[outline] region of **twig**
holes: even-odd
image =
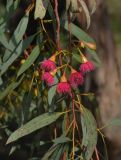
[[[56,29],[57,36],[56,40],[58,52],[59,51],[61,50],[60,45],[60,20],[58,12],[58,0],[54,0],[55,4],[55,9],[54,9],[57,23],[57,31]]]

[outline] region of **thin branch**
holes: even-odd
[[[57,36],[56,40],[58,52],[59,51],[61,50],[60,43],[60,20],[58,12],[58,0],[54,0],[55,4],[55,9],[54,9],[57,23],[57,31],[56,29]]]

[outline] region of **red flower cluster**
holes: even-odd
[[[83,56],[82,59],[83,57],[83,62],[80,66],[80,72],[77,71],[72,68],[71,69],[71,73],[68,81],[64,72],[64,74],[63,74],[61,78],[60,83],[58,83],[57,88],[57,92],[62,94],[67,94],[71,95],[71,87],[73,88],[77,88],[78,86],[83,84],[84,80],[84,79],[83,75],[88,72],[93,71],[95,68],[94,64],[90,61],[87,61],[86,57]],[[41,66],[41,67],[44,71],[43,75],[42,76],[42,80],[45,81],[48,86],[50,86],[54,84],[54,76],[57,71],[56,65],[55,62],[55,55],[53,55],[50,59],[43,61],[43,62]]]

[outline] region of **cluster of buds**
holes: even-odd
[[[84,77],[85,73],[89,72],[94,70],[95,68],[94,64],[90,61],[88,61],[86,57],[83,55],[81,55],[82,63],[80,66],[80,67],[79,71],[77,71],[70,66],[68,67],[72,70],[71,71],[69,78],[67,79],[65,71],[64,72],[61,78],[60,77],[60,81],[57,85],[57,91],[58,93],[71,95],[72,87],[73,89],[79,87],[77,86],[83,85],[84,81]],[[57,72],[57,71],[59,67],[57,69],[56,62],[56,55],[54,54],[53,56],[48,59],[43,61],[41,65],[42,71],[43,69],[42,79],[48,86],[52,86],[54,83],[54,77]]]

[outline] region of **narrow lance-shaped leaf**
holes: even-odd
[[[90,11],[92,15],[95,11],[97,6],[97,0],[92,0],[90,1],[89,2],[89,7],[91,11]]]
[[[72,23],[70,23],[71,28],[70,26],[71,30],[70,30],[72,35],[73,35],[78,39],[81,41],[83,41],[94,44],[95,45],[96,45],[94,41],[89,35],[76,25]],[[66,20],[64,27],[67,31],[69,27],[68,28],[68,23]]]
[[[27,14],[22,18],[17,27],[14,33],[7,46],[9,46],[9,50],[7,49],[6,49],[3,59],[4,62],[7,61],[12,54],[12,51],[14,51],[16,47],[17,45],[18,47],[18,45],[22,39],[27,27],[29,18],[29,13],[25,13]]]
[[[57,120],[63,113],[57,112],[53,113],[49,114],[51,113],[45,113],[39,116],[38,116],[27,123],[12,133],[7,142],[7,144],[17,140],[18,139],[31,133],[50,124]]]
[[[7,0],[7,3],[6,8],[9,13],[10,8],[13,4],[13,0]]]
[[[17,82],[13,82],[9,85],[8,85],[6,89],[3,90],[5,91],[1,91],[0,94],[0,99],[1,101],[4,97],[5,99],[5,95],[6,96],[12,91],[19,86],[19,85],[22,81],[24,76],[22,76],[22,78]]]
[[[32,51],[30,55],[25,62],[20,68],[18,72],[17,77],[21,75],[23,73],[32,65],[39,55],[40,53],[40,47],[37,45]]]
[[[22,49],[22,41],[17,45],[19,46],[16,46],[15,50],[13,52],[12,56],[5,62],[0,66],[0,75],[3,75],[11,64],[20,56]]]
[[[56,37],[56,20],[54,19],[56,19],[53,8],[49,0],[48,5],[48,11],[50,16],[53,21],[52,26],[53,24],[54,37]]]
[[[5,48],[10,49],[7,39],[4,33],[0,33],[0,42]]]
[[[82,146],[83,148],[83,146],[87,148],[86,149],[85,153],[82,153],[83,158],[86,160],[90,160],[94,151],[95,147],[97,143],[97,129],[96,122],[92,114],[89,110],[84,107],[83,106],[83,110],[81,118],[82,128],[83,133]]]
[[[71,0],[66,0],[66,10],[68,10],[70,6]]]
[[[29,45],[32,41],[35,35],[33,35],[29,37],[22,41],[20,41],[20,43],[16,46],[15,50],[11,51],[11,56],[7,61],[2,64],[1,63],[0,69],[1,73],[0,71],[0,75],[4,74],[8,68],[21,54]]]
[[[52,100],[56,92],[56,87],[58,86],[55,85],[51,87],[48,92],[48,102],[50,106],[52,102]]]
[[[86,4],[84,1],[85,0],[79,0],[80,3],[85,14],[87,23],[87,28],[89,28],[91,19],[90,18],[90,14]],[[81,11],[82,11],[82,10],[81,9]]]

